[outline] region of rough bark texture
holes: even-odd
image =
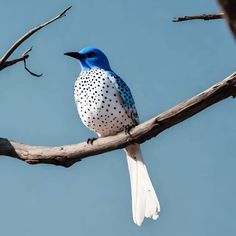
[[[149,120],[137,126],[130,132],[131,136],[128,135],[123,132],[113,136],[97,139],[92,145],[85,142],[79,144],[51,147],[33,146],[19,143],[5,139],[0,139],[0,155],[3,155],[17,158],[30,164],[36,164],[43,163],[59,165],[67,167],[84,158],[109,151],[122,148],[132,143],[142,143],[151,138],[156,136],[165,130],[187,119],[210,106],[230,96],[236,97],[236,72],[223,80],[201,93],[183,102],[172,108]]]
[[[236,1],[234,0],[218,0],[219,3],[222,9],[225,14],[225,18],[227,21],[230,28],[233,33],[233,34],[236,39]]]

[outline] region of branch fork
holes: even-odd
[[[15,52],[18,47],[30,37],[35,33],[48,25],[61,18],[65,16],[66,16],[67,11],[73,6],[71,6],[67,8],[61,13],[52,19],[32,29],[25,34],[12,45],[2,57],[0,60],[0,71],[19,62],[24,62],[24,67],[28,73],[29,72],[32,75],[36,77],[39,77],[43,75],[34,73],[28,69],[27,64],[26,66],[26,61],[29,57],[29,52],[33,51],[32,50],[32,47],[30,48],[24,53],[19,57],[11,60],[8,60],[13,53],[14,52]]]

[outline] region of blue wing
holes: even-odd
[[[124,108],[132,119],[134,122],[136,126],[139,122],[138,114],[136,109],[134,100],[130,90],[126,83],[117,75],[113,72],[111,70],[108,75],[109,79],[113,82],[119,94],[123,104]]]

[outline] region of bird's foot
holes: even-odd
[[[127,135],[131,136],[130,132],[133,127],[134,129],[135,125],[128,125],[124,128],[126,129],[124,130],[126,135],[129,134]]]
[[[87,140],[87,144],[89,144],[93,145],[93,142],[98,139],[96,138],[92,137],[94,138],[88,138]]]

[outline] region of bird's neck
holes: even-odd
[[[95,69],[98,69],[108,71],[112,71],[110,66],[109,64],[95,65],[90,65],[83,61],[80,61],[81,71],[87,71]]]
[[[91,67],[86,63],[82,61],[80,61],[81,71],[87,71],[91,70]]]

